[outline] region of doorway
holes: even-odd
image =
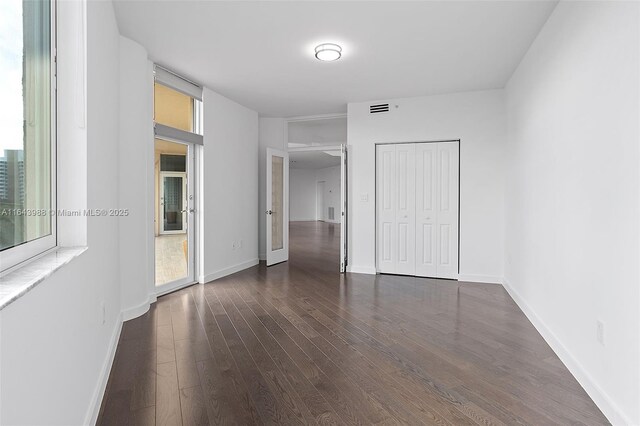
[[[316,187],[316,221],[325,221],[324,209],[325,209],[324,197],[326,182],[324,181],[318,181]]]
[[[194,204],[193,181],[194,147],[190,144],[156,138],[155,143],[155,192],[156,196],[155,219],[155,284],[158,289],[168,289],[190,283],[194,281],[194,243],[193,208]]]
[[[167,293],[196,282],[196,206],[199,200],[196,199],[196,189],[201,187],[201,182],[197,177],[201,170],[196,168],[203,149],[202,106],[202,87],[197,85],[162,67],[154,65],[154,194],[154,215],[155,269],[154,280],[156,295]]]
[[[335,264],[339,272],[345,272],[346,264],[346,146],[341,146],[318,148],[294,148],[289,150],[289,204],[290,208],[289,225],[291,239],[297,239],[302,243],[297,245],[292,242],[290,248],[292,258],[304,252],[306,256],[318,256],[328,264]],[[305,240],[319,249],[314,251],[304,245]]]
[[[324,247],[324,252],[319,258],[319,263],[336,264],[335,271],[346,272],[348,258],[347,233],[347,118],[345,113],[319,116],[290,118],[286,120],[284,132],[287,151],[280,151],[268,148],[266,158],[266,254],[267,266],[289,260],[290,251],[293,258],[304,252],[309,256],[319,256],[306,249],[314,244]],[[282,244],[274,244],[279,242],[280,230],[284,239]],[[280,160],[286,160],[280,173]],[[278,194],[282,194],[283,201],[280,205]],[[280,215],[279,208],[285,209]],[[280,176],[284,177],[284,181],[280,182]]]

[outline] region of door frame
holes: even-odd
[[[160,171],[159,176],[160,180],[159,185],[159,195],[162,200],[158,200],[159,204],[159,211],[162,215],[164,212],[163,206],[164,200],[163,201],[164,192],[164,177],[179,177],[182,179],[183,193],[186,198],[188,195],[187,172],[182,172]],[[166,235],[187,233],[187,215],[183,213],[182,218],[183,226],[181,230],[164,230],[164,219],[160,222],[158,230],[159,235]],[[181,212],[186,213],[185,211],[188,203],[185,197],[182,201]],[[185,155],[185,161],[188,161],[186,157]]]
[[[433,143],[454,142],[458,142],[458,245],[458,257],[457,274],[460,275],[460,236],[461,200],[461,166],[462,148],[461,139],[445,139],[443,140],[413,141],[408,141],[400,142],[396,141],[392,142],[378,142],[374,143],[374,229],[374,246],[375,266],[376,274],[381,274],[378,263],[379,258],[378,253],[378,188],[377,179],[378,175],[377,162],[377,145],[383,145],[414,144]],[[454,281],[458,281],[458,279],[446,278],[435,278],[438,279]]]
[[[199,212],[197,208],[200,202],[198,197],[200,184],[197,165],[200,157],[201,146],[193,143],[171,138],[163,137],[159,135],[155,135],[153,140],[158,139],[187,146],[186,165],[186,172],[159,172],[159,179],[163,173],[177,173],[186,175],[187,194],[186,217],[188,217],[187,222],[186,234],[187,238],[187,274],[184,278],[159,285],[156,284],[156,273],[155,234],[154,237],[153,268],[153,281],[156,297],[169,293],[196,283],[197,281],[196,273],[198,265],[198,257],[196,239],[198,232],[198,228]],[[159,225],[158,230],[158,236],[167,235],[159,233],[163,226]],[[159,203],[159,199],[154,201]]]
[[[288,153],[318,151],[337,151],[341,153],[341,179],[340,183],[341,189],[341,202],[339,216],[340,214],[340,257],[339,261],[341,273],[345,273],[347,268],[348,258],[348,189],[348,147],[345,143],[338,145],[315,146],[292,148],[288,148]],[[331,118],[339,117],[341,116],[331,116]],[[316,181],[316,192],[317,186],[318,181]],[[316,216],[317,214],[317,205],[316,207]]]

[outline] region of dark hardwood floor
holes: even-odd
[[[501,286],[395,276],[338,274],[339,227],[319,222],[291,223],[289,262],[266,268],[263,264],[205,285],[196,285],[160,298],[147,314],[124,324],[98,423],[102,425],[307,424],[353,424],[532,425],[608,424],[601,413]]]

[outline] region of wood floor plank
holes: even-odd
[[[501,286],[386,275],[338,274],[339,227],[323,222],[300,222],[290,224],[290,261],[267,268],[262,264],[204,285],[197,285],[160,297],[147,313],[124,324],[98,419],[98,425],[188,425],[337,424],[358,425],[381,424],[476,425],[603,425],[609,422]]]
[[[232,292],[227,290],[227,294],[278,368],[313,416],[316,423],[326,425],[332,425],[340,423],[335,412],[315,387],[311,384],[288,354],[272,336],[269,331],[242,299],[235,290]]]
[[[182,425],[182,418],[176,366],[175,361],[161,363],[157,365],[157,372],[156,415],[156,424],[169,426]]]
[[[198,360],[196,355],[200,380],[203,390],[209,418],[216,424],[241,424],[250,425],[263,423],[256,407],[255,403],[250,395],[248,387],[231,354],[226,342],[204,295],[204,291],[196,291],[192,289],[192,294],[207,335],[207,344],[213,357],[208,357],[203,360]]]
[[[204,426],[209,424],[208,414],[205,405],[202,388],[198,385],[190,388],[182,388],[180,391],[180,401],[182,416],[182,422],[184,426]]]
[[[215,295],[208,300],[213,312],[219,312],[214,316],[223,335],[233,357],[248,387],[253,401],[255,402],[257,410],[265,423],[283,423],[302,424],[300,420],[290,410],[287,406],[279,403],[279,400],[283,397],[274,394],[253,358],[240,337],[217,297]]]

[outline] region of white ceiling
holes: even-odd
[[[341,158],[338,151],[333,152],[334,155],[321,151],[293,152],[289,151],[290,168],[295,169],[319,169],[336,166],[340,165]]]
[[[499,88],[504,86],[555,6],[556,1],[461,1],[401,2],[257,1],[210,1],[116,0],[115,9],[121,34],[143,44],[153,60],[266,116],[292,116],[344,112],[349,102]],[[313,47],[322,42],[337,42],[343,46],[343,59],[324,64],[313,57]]]

